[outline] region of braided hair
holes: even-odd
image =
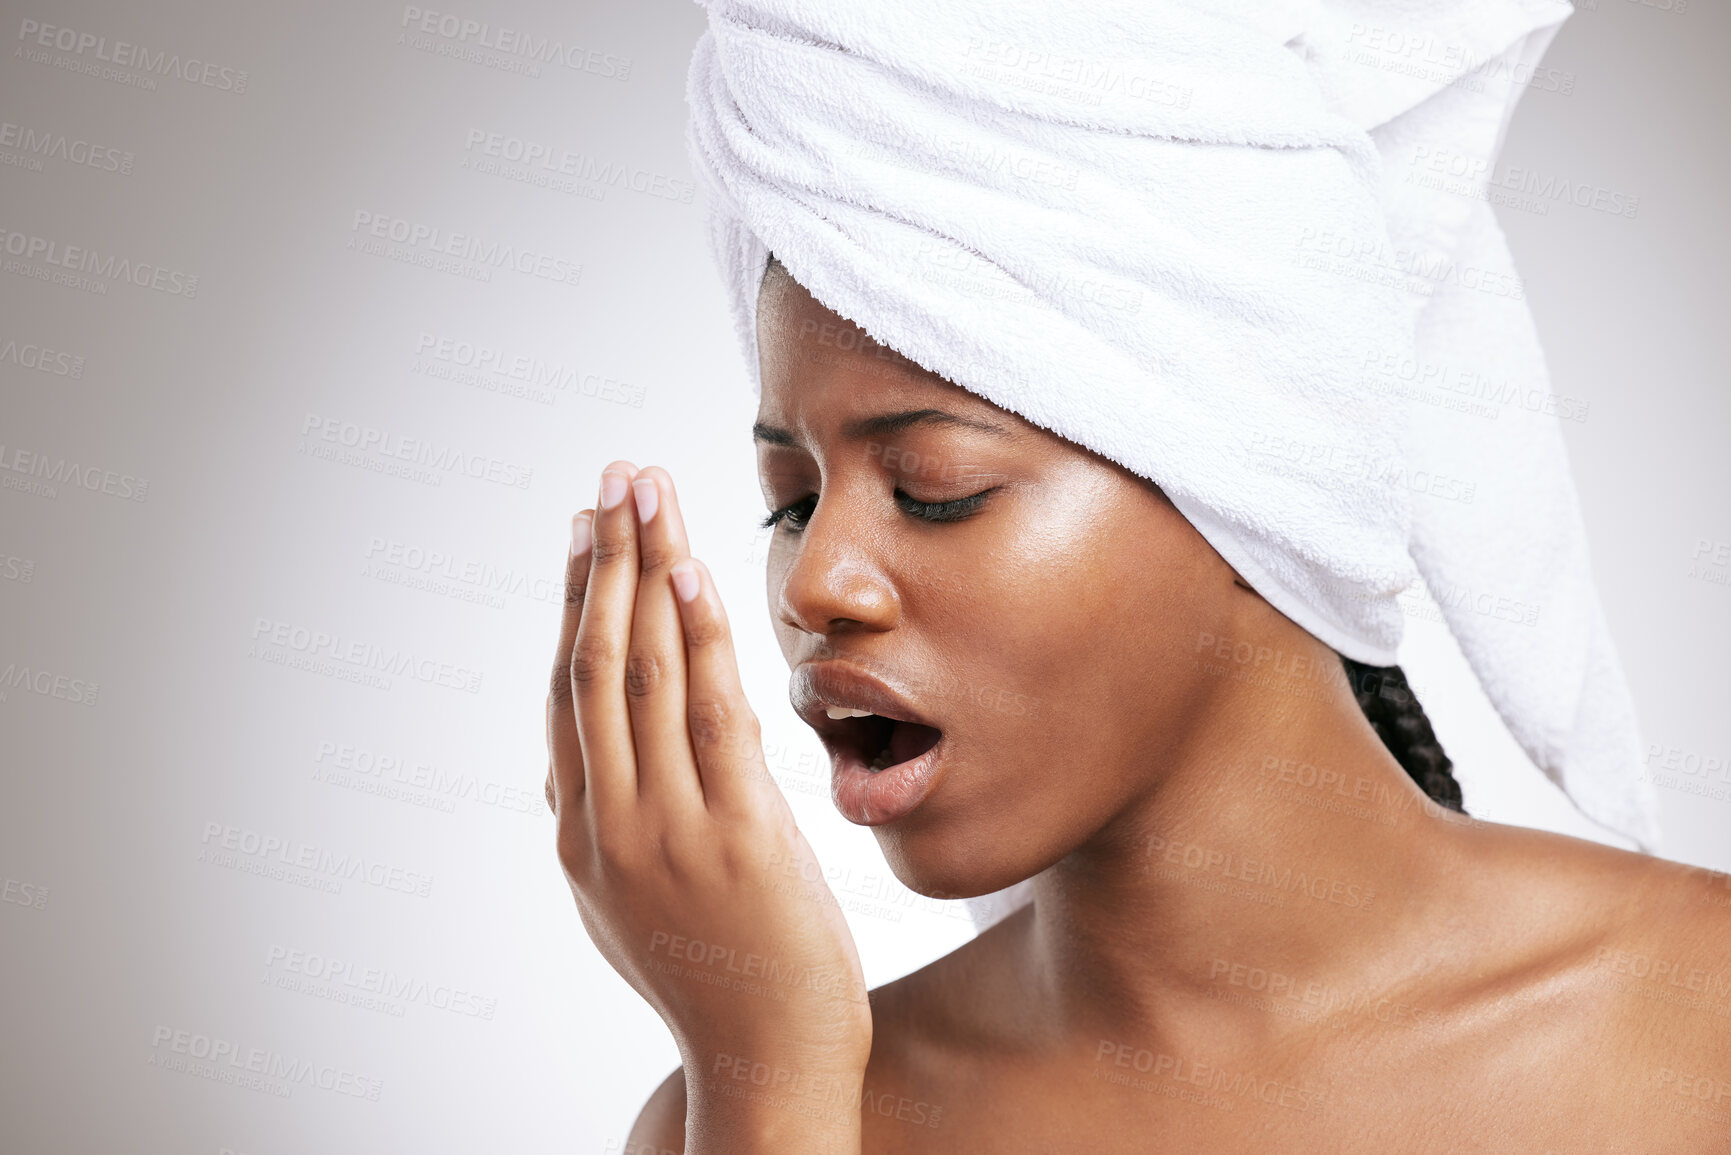
[[[1460,786],[1452,774],[1452,761],[1446,756],[1420,703],[1399,666],[1379,667],[1367,665],[1342,656],[1347,678],[1360,707],[1383,744],[1429,798],[1444,807],[1465,814]]]

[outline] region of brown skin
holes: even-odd
[[[607,835],[557,788],[562,856],[592,936],[670,1023],[686,1060],[644,1107],[626,1151],[1056,1152],[1091,1151],[1731,1152],[1731,878],[1562,836],[1464,819],[1432,807],[1367,725],[1327,649],[1252,592],[1150,483],[882,350],[774,268],[760,298],[764,425],[794,443],[759,442],[760,475],[772,509],[803,503],[777,530],[767,578],[770,607],[789,666],[838,661],[878,674],[943,729],[948,746],[933,793],[910,815],[873,829],[896,876],[922,894],[975,895],[1035,876],[1036,903],[939,961],[872,992],[866,1024],[849,992],[858,968],[820,882],[784,903],[684,838],[727,841],[740,823],[792,855],[809,855],[749,754],[755,721],[733,740],[750,772],[710,774],[698,723],[680,756],[671,699],[653,723],[619,661],[575,691],[633,703],[630,725],[664,729],[637,760],[673,759],[680,771],[637,769],[637,778],[753,783],[698,823],[663,819],[641,790],[632,822],[666,837],[658,851],[599,865],[575,850]],[[837,981],[814,1003],[807,983],[779,1002],[643,968],[645,933],[685,925],[738,941],[787,945]],[[849,420],[927,408],[1001,426],[1008,437],[929,420],[878,436],[844,437]],[[705,1061],[743,1038],[792,1093],[740,1100],[740,1065]],[[727,656],[692,665],[692,700],[726,697],[749,719]],[[989,488],[986,500],[960,521],[923,521],[908,502],[950,502]],[[614,654],[642,646],[627,607],[593,630]],[[655,606],[681,545],[667,544],[635,588]],[[609,546],[605,580],[619,591],[634,555]],[[1250,666],[1230,657],[1239,642],[1281,658]],[[665,614],[649,623],[666,655],[679,648]],[[595,578],[574,558],[575,616]],[[584,720],[576,728],[619,739],[620,718]],[[556,749],[550,787],[582,777]],[[634,541],[618,513],[597,540]],[[707,579],[696,605],[721,620]],[[568,622],[561,670],[582,632]],[[867,1109],[838,1109],[863,1087]]]

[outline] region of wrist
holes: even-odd
[[[690,1055],[685,1064],[688,1155],[799,1151],[825,1155],[858,1155],[865,1060],[804,1047],[794,1052],[724,1047]]]
[[[680,1030],[673,1031],[686,1075],[709,1082],[719,1078],[731,1081],[747,1081],[751,1070],[767,1065],[778,1073],[771,1076],[785,1082],[804,1076],[810,1081],[862,1078],[872,1050],[872,1023],[868,1009],[865,1014],[802,1016],[796,1021],[759,1019],[728,1024],[706,1024],[702,1031]]]

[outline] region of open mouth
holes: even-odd
[[[930,796],[950,758],[951,738],[897,688],[845,660],[800,663],[790,684],[790,698],[796,712],[817,733],[831,757],[831,794],[839,813],[855,824],[877,826],[906,818]]]
[[[942,731],[932,726],[872,714],[836,719],[837,728],[832,739],[837,747],[855,755],[866,769],[875,773],[915,759],[932,749],[942,737]]]

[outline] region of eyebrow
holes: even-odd
[[[999,436],[1013,438],[1016,434],[1001,425],[930,408],[925,408],[856,419],[841,428],[842,437],[850,439],[892,435],[920,423],[934,422],[939,424],[969,428]],[[795,447],[797,443],[795,436],[786,430],[759,422],[752,426],[753,439],[780,446]]]

